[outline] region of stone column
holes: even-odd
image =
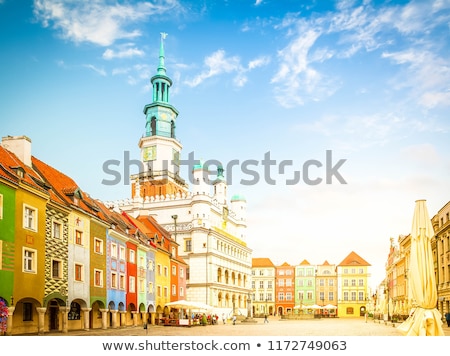
[[[106,309],[99,309],[99,310],[102,314],[102,327],[100,328],[104,329],[107,329],[107,319],[108,311],[110,310]]]
[[[144,311],[144,312],[141,313],[141,317],[142,317],[143,324],[148,324],[148,313]]]
[[[81,309],[83,313],[84,330],[88,331],[90,329],[89,324],[90,326],[90,311],[93,309],[91,308],[81,308]]]
[[[64,333],[68,333],[68,313],[70,310],[70,308],[68,307],[63,306],[62,308],[60,305],[59,310],[61,312],[62,322],[62,332]]]
[[[126,326],[127,326],[126,317],[126,313],[128,312],[124,311],[119,311],[119,325],[118,325],[119,327]]]
[[[155,323],[156,317],[156,313],[154,312],[149,314],[151,315],[151,324],[153,325],[157,324]]]
[[[135,328],[138,324],[138,318],[140,315],[139,311],[133,311],[131,312],[133,316],[133,325]]]
[[[8,307],[8,313],[7,324],[6,335],[10,336],[11,334],[12,336],[13,324],[13,316],[15,308],[14,306],[10,306],[12,307]]]
[[[44,332],[45,318],[44,318],[47,308],[41,307],[37,307],[36,309],[38,313],[38,334],[40,335],[44,334]]]
[[[118,310],[110,310],[110,312],[112,315],[112,323],[111,327],[113,328],[117,328],[117,316]]]

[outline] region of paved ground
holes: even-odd
[[[44,335],[53,336],[59,335],[108,336],[106,335],[117,336],[185,336],[401,336],[402,334],[397,330],[396,325],[379,323],[369,319],[366,323],[364,318],[341,318],[302,320],[281,320],[272,316],[266,324],[263,319],[255,319],[257,323],[244,323],[237,321],[236,325],[232,325],[231,323],[205,326],[183,327],[157,326],[150,325],[146,331],[143,327],[130,327],[114,329],[82,331],[71,331],[67,334],[58,333],[54,334],[50,333]],[[443,327],[446,336],[450,336],[450,328],[445,325]]]

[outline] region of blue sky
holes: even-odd
[[[426,199],[431,217],[450,199],[449,114],[450,98],[450,1],[208,1],[92,1],[46,0],[24,1],[0,0],[0,96],[0,131],[2,135],[28,135],[33,143],[32,154],[74,178],[83,190],[104,201],[129,198],[131,188],[123,182],[114,186],[102,184],[102,180],[112,178],[103,171],[103,162],[112,159],[123,161],[125,151],[134,159],[139,159],[138,140],[145,133],[143,107],[152,101],[150,79],[157,69],[160,32],[166,32],[165,47],[167,75],[174,81],[170,101],[178,109],[177,136],[183,145],[182,159],[192,151],[197,159],[213,159],[223,162],[255,160],[260,165],[252,167],[261,178],[257,184],[243,185],[239,181],[252,178],[239,167],[232,168],[230,192],[244,194],[248,203],[248,241],[256,257],[269,257],[276,263],[298,264],[305,258],[312,264],[339,263],[353,250],[373,265],[373,283],[381,280],[391,237],[410,233],[415,199]],[[286,184],[307,160],[315,160],[324,164],[308,170],[309,178],[325,178],[325,161],[327,150],[332,151],[332,164],[346,160],[339,168],[344,184],[333,178],[331,184],[308,185],[302,180],[296,184]],[[277,164],[291,160],[293,165],[278,175],[278,166],[271,166],[270,175],[275,184],[264,178],[262,162],[268,151]]]

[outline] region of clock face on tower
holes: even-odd
[[[143,161],[151,161],[156,159],[156,146],[150,146],[143,149]]]

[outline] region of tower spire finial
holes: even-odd
[[[168,34],[164,32],[162,32],[160,33],[161,37],[160,48],[159,59],[159,63],[158,70],[157,70],[159,74],[165,74],[166,72],[165,64],[164,45],[164,40],[167,36]]]

